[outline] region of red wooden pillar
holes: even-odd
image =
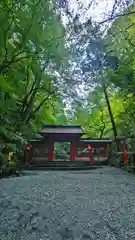
[[[29,163],[29,152],[25,150],[25,162],[26,164]]]
[[[25,163],[27,164],[31,162],[32,158],[32,147],[31,149],[29,145],[27,145],[25,149]]]
[[[25,159],[24,163],[26,164],[30,163],[31,159],[31,153],[27,151],[25,151]]]
[[[108,144],[104,145],[105,149],[105,157],[109,158],[108,157],[108,145],[106,145]]]
[[[54,143],[52,141],[50,144],[49,142],[48,151],[48,159],[49,161],[53,161],[54,157]]]
[[[93,163],[92,154],[93,148],[89,145],[88,144],[89,156],[90,163],[91,167]]]
[[[76,151],[76,147],[75,142],[71,142],[70,145],[70,159],[71,161],[75,160]]]
[[[90,164],[92,167],[93,163],[92,154],[92,150],[90,150],[89,153]]]
[[[124,143],[123,142],[122,147],[124,157],[124,161],[127,166],[129,165],[129,162],[126,150],[126,144]]]
[[[31,163],[32,159],[32,148],[29,153],[29,163]]]

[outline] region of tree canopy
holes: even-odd
[[[135,62],[134,54],[135,48],[135,6],[133,1],[120,1],[112,0],[112,8],[107,17],[102,18],[101,21],[92,18],[89,14],[92,8],[98,6],[99,1],[89,1],[86,7],[81,0],[76,2],[77,12],[72,9],[68,2],[58,0],[54,2],[49,0],[19,1],[11,0],[6,1],[2,0],[0,4],[0,71],[0,138],[7,142],[18,142],[19,146],[25,144],[41,128],[43,124],[77,124],[81,125],[85,132],[85,137],[108,137],[112,138],[118,135],[124,135],[129,138],[133,139],[135,130],[134,125],[135,106],[134,102],[135,98],[135,78],[134,74]]]
[[[55,72],[60,71],[61,65],[65,65],[68,54],[65,45],[65,31],[60,21],[59,16],[53,9],[53,7],[50,1],[34,0],[36,1],[14,1],[2,1],[0,4],[0,20],[1,26],[0,33],[1,37],[0,42],[0,109],[1,107],[0,116],[0,135],[5,138],[9,139],[24,138],[24,140],[31,135],[32,131],[36,130],[41,127],[44,122],[49,123],[54,123],[55,121],[53,114],[52,102],[55,101],[56,95],[56,81],[55,83],[56,76]],[[61,102],[60,96],[57,102]]]

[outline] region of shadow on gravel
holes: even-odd
[[[21,172],[21,173],[17,175],[13,174],[8,176],[0,176],[0,179],[4,179],[13,178],[19,178],[25,176],[32,176],[39,175],[41,171],[37,172],[33,172],[31,171],[29,172]]]
[[[93,172],[93,173],[98,173],[94,171],[95,170],[91,171],[90,169],[90,171],[86,170],[84,171],[71,171],[67,173],[70,174],[91,174]],[[103,174],[100,172],[98,172],[99,174]]]
[[[45,172],[40,170],[38,171],[39,170],[35,171],[25,171],[20,174],[20,178],[22,176],[31,176],[38,175],[42,172]]]

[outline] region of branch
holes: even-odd
[[[127,37],[125,37],[126,41],[127,39],[129,43],[134,49],[135,47],[134,43],[130,40],[129,35],[128,33]]]
[[[55,104],[54,106],[53,102],[49,101],[51,100],[49,98],[48,100],[54,112],[55,110]]]
[[[16,62],[22,59],[22,58],[20,59],[16,59],[18,60],[13,61],[20,53],[20,52],[14,55],[11,60],[9,60],[7,59],[8,51],[5,45],[5,57],[0,67],[0,73],[1,73],[5,72],[5,68],[6,70],[10,65],[12,62]],[[32,9],[33,11],[31,19],[31,23],[30,25],[25,32],[25,35],[23,32],[22,40],[24,45],[25,40],[27,35],[31,29],[33,24],[33,19],[35,15],[35,9],[41,2],[41,0],[38,0],[36,4],[34,4],[34,7]],[[12,15],[12,19],[7,28],[5,31],[5,33],[4,33],[6,37],[8,31],[9,31],[12,25],[14,20],[15,20],[14,18],[14,14],[13,9],[16,3],[16,0],[10,9],[6,3],[5,4],[6,8],[7,6],[8,12],[7,11],[8,15],[11,11]],[[14,54],[14,51],[11,53]],[[2,26],[2,21],[1,24]],[[24,50],[23,53],[25,52]],[[21,52],[22,54],[22,51]]]
[[[6,22],[8,18],[9,20],[9,14],[12,13],[13,13],[13,8],[14,8],[16,4],[16,0],[13,4],[11,8],[10,6],[10,9],[6,3],[4,3],[4,0],[3,2],[5,5],[8,10],[7,13],[7,18],[5,19],[4,17],[0,23],[0,25],[1,27],[3,23],[5,20]],[[4,11],[4,10],[3,9],[3,11]]]
[[[104,127],[105,127],[105,123],[103,119],[104,117],[104,112],[102,107],[101,109],[102,114],[101,117],[101,122],[102,122]]]
[[[135,11],[131,11],[131,12],[121,14],[117,14],[116,16],[109,17],[109,18],[102,21],[98,23],[98,26],[97,24],[96,28],[105,23],[109,21],[111,21],[117,19],[117,18],[131,15],[135,14]]]
[[[118,0],[115,0],[113,6],[111,16],[112,18],[116,9],[116,5]]]
[[[46,92],[50,94],[54,94],[55,92],[56,91],[51,91],[47,89],[44,87],[41,87],[33,89],[33,91],[41,90],[45,90]]]
[[[12,64],[22,60],[28,58],[32,56],[32,54],[40,54],[36,52],[29,52],[21,51],[19,52],[12,57],[10,61],[9,59],[6,63],[4,58],[3,62],[1,63],[0,70],[0,74],[5,73],[5,70]],[[20,55],[22,54],[28,54],[30,55],[26,55],[19,58],[16,58]]]
[[[36,90],[37,87],[39,89],[40,88],[40,84],[42,77],[43,74],[45,70],[46,66],[46,64],[49,62],[45,63],[42,69],[41,70],[40,74],[36,73],[34,84],[33,83],[32,88],[28,94],[27,94],[25,102],[26,102],[26,103],[23,108],[21,114],[23,118],[23,120],[25,120],[26,121],[29,115],[32,110],[34,103],[37,91],[38,90],[33,91],[34,89],[34,85]],[[29,96],[30,93],[30,98]],[[26,104],[26,108],[25,106]]]
[[[22,40],[23,44],[24,44],[27,34],[29,33],[32,28],[33,24],[33,20],[35,15],[35,10],[37,6],[41,3],[41,0],[38,0],[36,4],[34,5],[33,10],[32,16],[31,19],[31,24],[30,25],[25,32],[25,34],[23,36]]]
[[[25,95],[23,100],[22,101],[22,105],[21,110],[20,113],[22,117],[25,110],[26,105],[27,107],[28,99],[32,93],[36,82],[36,76],[34,80],[34,81],[31,87],[30,91],[27,92],[27,85],[26,88],[26,95]],[[28,73],[27,74],[27,83],[28,81]],[[26,70],[28,71],[28,69]]]
[[[100,124],[97,124],[96,121],[91,118],[92,122],[98,127],[100,127]]]
[[[3,29],[4,43],[5,52],[5,56],[3,62],[3,64],[7,62],[8,62],[8,55],[7,42],[7,34],[10,29],[12,25],[14,20],[14,16],[13,16],[11,21],[8,26],[6,30]]]
[[[50,96],[49,94],[48,96],[44,98],[41,102],[33,112],[27,119],[26,122],[29,122],[32,117],[37,113],[45,102],[46,101],[47,101]]]
[[[100,139],[102,139],[104,134],[105,128],[105,126],[102,127],[104,128],[100,128]]]

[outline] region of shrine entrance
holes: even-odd
[[[31,148],[30,146],[30,151],[26,151],[25,162],[29,162],[29,164],[39,164],[39,163],[43,164],[45,163],[55,161],[53,162],[60,161],[69,161],[73,162],[82,161],[86,161],[91,165],[97,161],[102,160],[100,159],[107,160],[109,155],[108,149],[112,141],[111,140],[87,139],[80,138],[82,137],[84,133],[80,126],[67,126],[49,125],[45,125],[39,132],[41,138],[32,140],[30,142]]]
[[[57,160],[55,161],[59,160],[68,161],[70,158],[70,142],[55,142],[54,145],[54,161]]]
[[[26,153],[28,159],[30,163],[48,161],[52,161],[57,159],[61,156],[58,154],[58,150],[55,149],[61,144],[61,150],[65,149],[62,149],[62,145],[66,144],[68,152],[67,151],[68,159],[66,160],[72,160],[74,159],[75,149],[75,142],[79,141],[79,140],[84,133],[80,126],[67,126],[49,125],[45,125],[39,132],[39,133],[41,137],[40,139],[35,139],[30,141],[31,146],[31,150],[30,151]]]

